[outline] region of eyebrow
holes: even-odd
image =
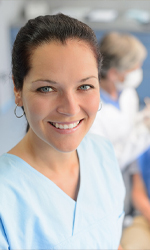
[[[96,76],[90,76],[85,78],[84,78],[79,81],[80,82],[84,82],[92,78],[98,79],[97,78]]]
[[[44,79],[38,79],[34,81],[31,83],[35,83],[40,81],[45,82],[47,82],[51,84],[58,84],[58,82],[52,80]],[[85,78],[84,78],[78,81],[79,82],[84,82],[92,78],[98,79],[97,78],[96,76],[90,76]]]
[[[47,82],[53,84],[59,84],[55,81],[46,79],[38,79],[34,81],[31,83],[35,83],[40,81],[45,82]]]

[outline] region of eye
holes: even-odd
[[[46,93],[54,91],[51,87],[47,86],[43,86],[45,87],[41,87],[37,89],[39,92]]]
[[[89,85],[83,85],[79,87],[79,89],[87,91],[85,90],[87,90],[91,88],[93,88],[93,86]]]

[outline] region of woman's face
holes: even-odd
[[[96,60],[92,51],[84,41],[69,40],[64,45],[58,42],[53,42],[39,46],[34,52],[31,58],[31,69],[25,79],[21,93],[16,92],[16,99],[20,106],[23,106],[30,126],[29,134],[32,134],[32,139],[37,143],[50,146],[62,152],[70,152],[76,149],[90,128],[93,122],[99,107],[99,89],[98,70]],[[17,99],[20,94],[21,100]]]

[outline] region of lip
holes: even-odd
[[[78,125],[76,127],[68,129],[61,129],[57,128],[54,126],[49,122],[48,123],[51,127],[52,128],[56,131],[61,134],[69,134],[73,133],[77,130],[78,130],[81,125],[83,121],[83,119],[79,120],[71,122],[56,122],[61,125],[62,123],[62,125],[66,124],[67,125],[75,123],[79,121],[80,121]]]

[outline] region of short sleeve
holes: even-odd
[[[0,218],[0,250],[8,250],[9,248],[8,242],[7,241],[6,236],[3,225],[2,226],[2,222]]]

